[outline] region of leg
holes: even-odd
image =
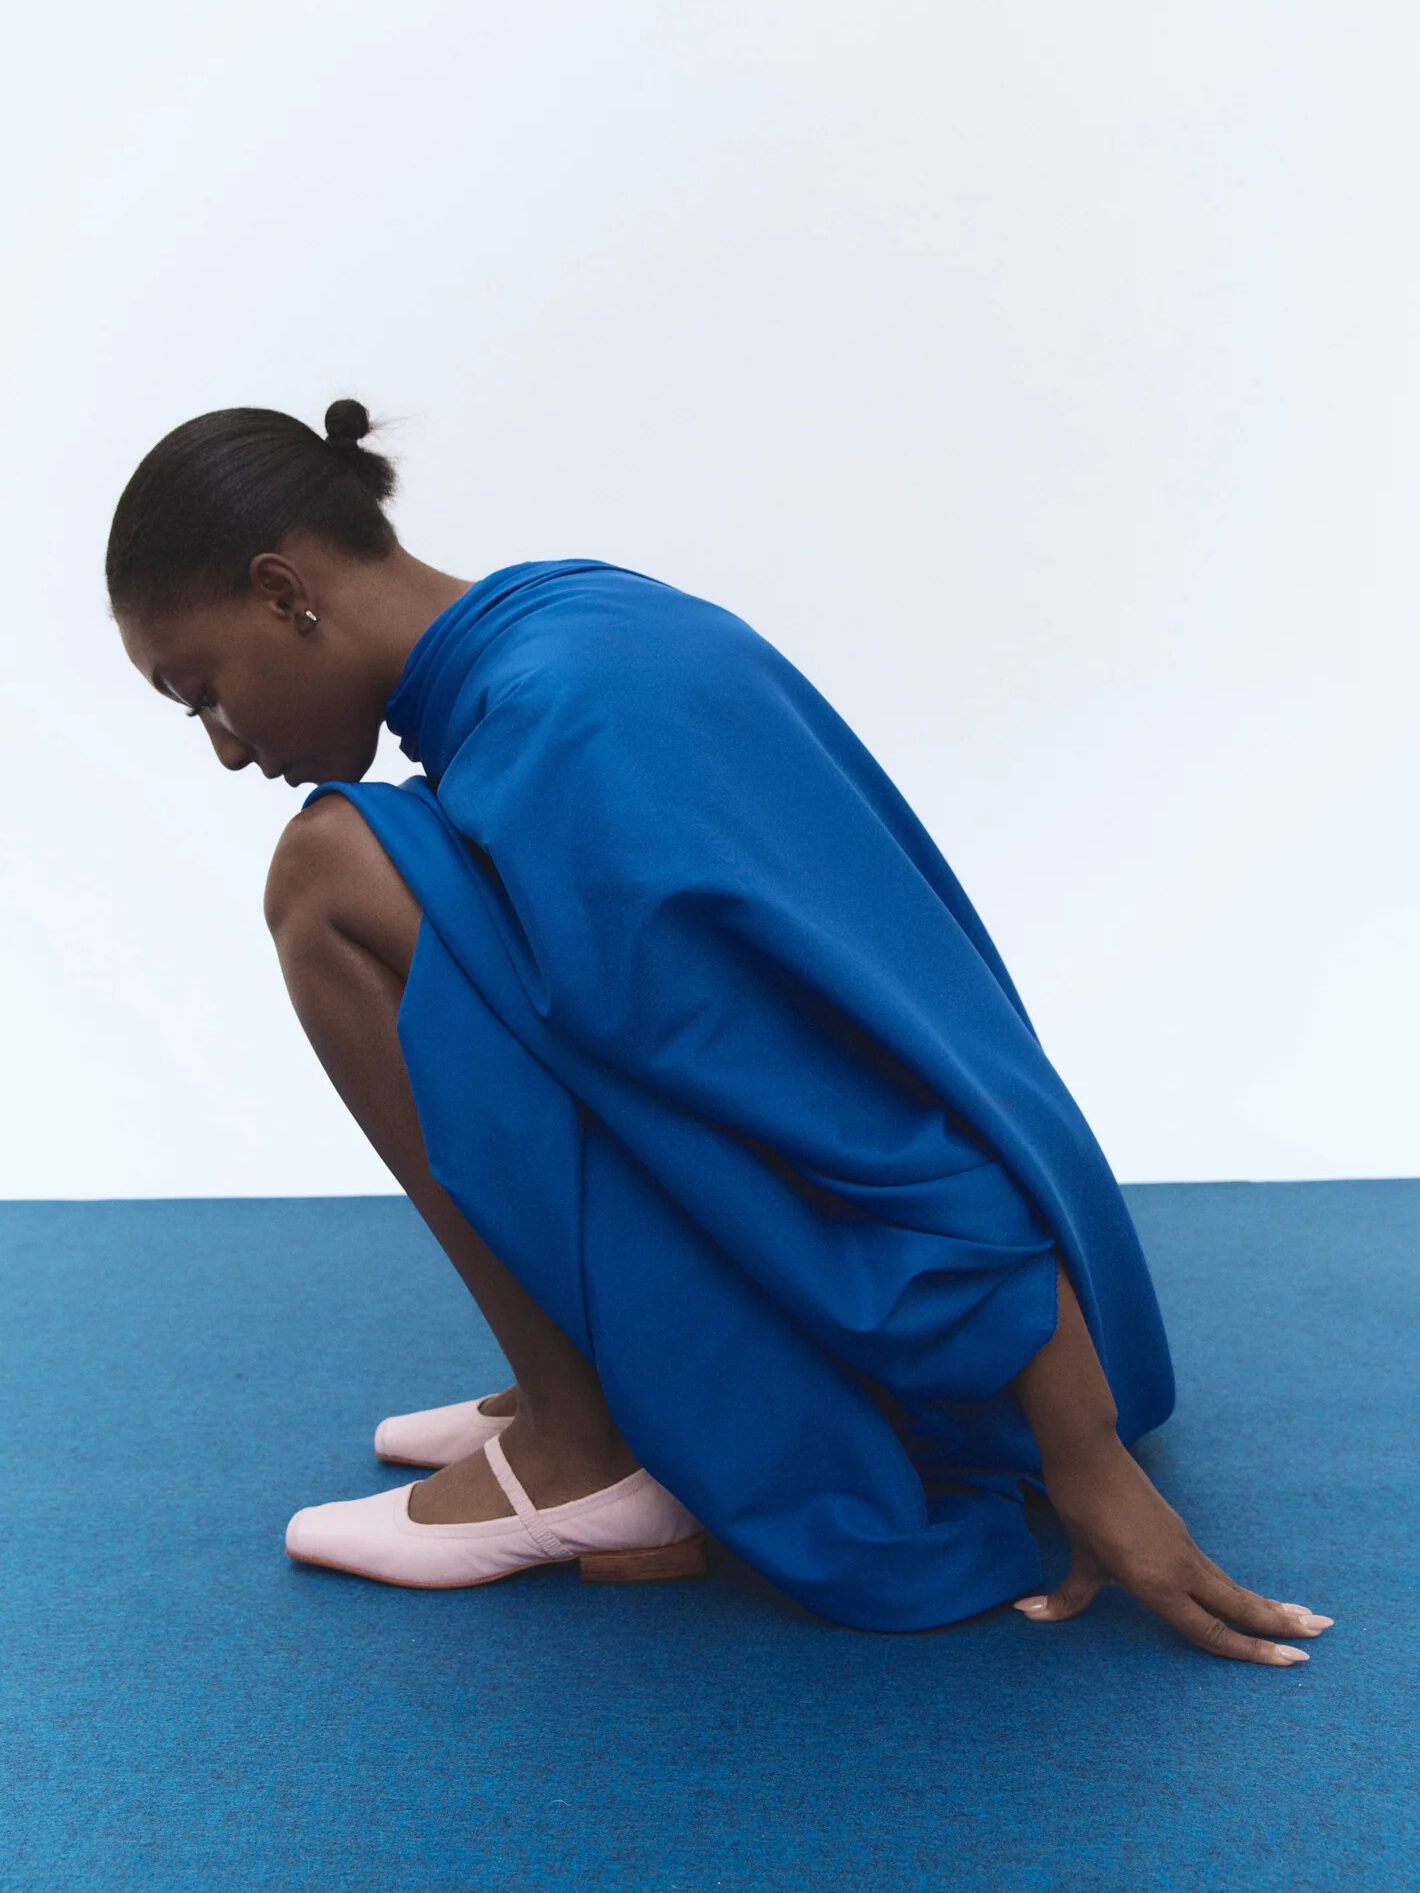
[[[594,1368],[483,1243],[430,1172],[395,1023],[421,920],[419,907],[353,804],[333,795],[299,813],[278,844],[267,886],[266,911],[293,1006],[319,1059],[351,1113],[410,1198],[468,1286],[515,1372],[517,1416],[501,1438],[510,1463],[536,1504],[550,1505],[581,1497],[628,1475],[637,1464],[611,1419]],[[441,1523],[508,1515],[510,1508],[480,1453],[420,1482],[411,1498],[410,1513],[418,1522]]]

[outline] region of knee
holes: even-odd
[[[301,811],[286,825],[275,849],[266,880],[263,908],[267,925],[278,945],[311,923],[323,921],[329,914],[339,887],[352,869],[364,823],[353,805],[344,796],[328,795]]]
[[[274,853],[265,887],[265,916],[289,982],[322,963],[333,943],[341,940],[363,947],[402,979],[408,977],[421,919],[420,907],[357,808],[347,797],[331,794],[305,808],[287,824]]]

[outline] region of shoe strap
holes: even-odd
[[[565,1559],[576,1555],[544,1521],[526,1491],[509,1466],[499,1438],[496,1434],[486,1442],[483,1450],[488,1464],[515,1513],[541,1551],[551,1559]]]

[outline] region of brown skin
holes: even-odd
[[[1315,1637],[1335,1621],[1299,1605],[1281,1603],[1244,1590],[1206,1557],[1118,1437],[1116,1408],[1073,1288],[1062,1267],[1058,1270],[1059,1312],[1056,1333],[1017,1377],[1014,1387],[1037,1441],[1048,1495],[1067,1530],[1073,1552],[1066,1581],[1053,1594],[1019,1600],[1016,1607],[1035,1622],[1061,1621],[1081,1614],[1105,1584],[1118,1583],[1203,1650],[1237,1659],[1279,1667],[1307,1660],[1307,1653],[1273,1639],[1286,1636]]]
[[[249,593],[238,598],[199,599],[157,620],[116,613],[128,657],[155,687],[199,716],[222,765],[236,771],[254,762],[269,779],[280,775],[291,784],[360,780],[373,761],[385,710],[410,651],[427,625],[467,589],[467,583],[422,563],[399,547],[380,560],[356,559],[308,535],[294,535],[278,549],[251,560]]]
[[[268,884],[267,915],[295,1010],[334,1085],[471,1290],[513,1369],[516,1385],[485,1402],[490,1411],[516,1414],[502,1438],[510,1462],[537,1505],[563,1503],[625,1477],[637,1465],[612,1421],[593,1368],[481,1241],[430,1173],[394,1025],[420,922],[419,907],[354,807],[342,798],[326,798],[293,818],[277,847]],[[117,613],[125,649],[149,682],[199,716],[221,763],[232,770],[249,765],[294,784],[359,779],[373,760],[386,704],[422,631],[468,587],[397,548],[382,560],[358,560],[307,535],[253,559],[247,596],[196,602],[155,621]],[[1306,1653],[1274,1639],[1317,1636],[1333,1620],[1245,1591],[1208,1560],[1118,1438],[1114,1403],[1069,1279],[1060,1269],[1058,1329],[1013,1383],[1040,1449],[1045,1487],[1069,1534],[1074,1558],[1066,1581],[1051,1596],[1021,1600],[1016,1607],[1034,1621],[1058,1621],[1080,1614],[1106,1582],[1120,1584],[1205,1651],[1274,1667],[1305,1661]],[[480,1453],[414,1486],[410,1513],[424,1523],[507,1516],[508,1503]]]
[[[546,1506],[577,1499],[629,1475],[638,1466],[610,1417],[595,1370],[479,1238],[430,1172],[395,1024],[422,917],[419,908],[364,821],[347,799],[328,796],[291,821],[278,845],[267,884],[266,911],[293,1004],[314,1049],[348,1108],[418,1210],[475,1298],[517,1378],[511,1394],[517,1415],[501,1439],[510,1464],[536,1504]],[[416,1522],[446,1523],[505,1516],[512,1510],[480,1452],[440,1471],[414,1487],[409,1510]]]

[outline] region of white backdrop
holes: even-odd
[[[297,794],[217,767],[199,732],[128,670],[103,601],[100,563],[111,506],[137,459],[168,426],[210,407],[253,402],[318,417],[347,392],[394,420],[384,438],[404,467],[396,521],[410,549],[470,579],[517,559],[591,554],[648,571],[738,610],[800,663],[874,748],[922,813],[998,940],[1048,1048],[1124,1179],[1379,1175],[1420,1170],[1415,620],[1420,16],[1406,0],[971,3],[960,0],[604,0],[594,4],[90,2],[18,13],[1,141],[11,289],[3,305],[6,659],[3,670],[5,1060],[0,1192],[14,1196],[305,1193],[388,1189],[290,1019],[258,908],[266,856]]]

